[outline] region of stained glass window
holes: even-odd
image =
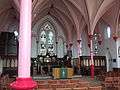
[[[45,53],[53,54],[54,53],[55,45],[54,47],[55,39],[54,30],[53,25],[48,22],[44,24],[43,25],[41,29],[40,36],[40,54],[45,55],[47,54]]]
[[[111,30],[109,26],[107,28],[107,35],[109,39],[111,36]]]

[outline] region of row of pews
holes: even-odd
[[[0,90],[13,90],[10,88],[10,84],[14,81],[15,81],[15,78],[10,78],[8,74],[1,74],[0,77]]]
[[[102,71],[98,74],[100,75],[96,75],[97,79],[101,81],[104,81],[106,77],[116,77],[120,76],[120,71],[112,71],[106,72]]]
[[[105,89],[106,90],[120,90],[120,72],[118,71],[111,71],[104,73],[100,75],[98,79],[103,81],[103,83],[102,84]]]
[[[106,77],[104,83],[103,84],[106,89],[116,90],[120,90],[120,76],[118,77]]]
[[[102,90],[102,86],[98,85],[92,86],[91,87],[90,82],[78,79],[64,79],[66,80],[63,79],[61,80],[39,80],[37,81],[38,85],[38,87],[34,90]]]

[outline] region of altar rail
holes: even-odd
[[[12,76],[17,74],[17,70],[18,62],[16,55],[0,55],[0,57],[2,68],[2,73],[6,74],[10,74],[8,75]]]
[[[106,57],[104,56],[95,56],[93,57],[95,70],[95,75],[98,75],[100,73],[98,72],[105,71],[106,71]],[[81,71],[83,75],[90,75],[90,66],[91,60],[90,56],[82,56],[80,57],[81,65]]]

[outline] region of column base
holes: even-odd
[[[91,65],[91,80],[94,80],[94,65]]]
[[[37,83],[34,81],[33,81],[31,77],[29,78],[16,78],[16,81],[15,81],[10,84],[10,88],[12,88],[14,90],[33,90],[36,86],[37,88]]]

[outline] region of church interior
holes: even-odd
[[[120,0],[4,0],[0,0],[0,90],[120,90],[120,30]],[[25,78],[30,76],[38,84],[32,89],[18,89],[14,89],[11,83],[17,80],[17,78]],[[25,19],[30,16],[30,9],[31,11],[31,16],[30,20]],[[30,7],[30,3],[26,3],[24,2],[31,1],[31,10]],[[31,29],[26,25],[31,24]],[[25,69],[21,75],[22,70],[21,68]],[[32,41],[30,43],[26,41]],[[25,4],[27,5],[25,9]],[[28,35],[24,33],[28,33]],[[23,24],[20,23],[23,22]],[[27,30],[21,30],[26,29]],[[28,50],[28,52],[25,51]]]

